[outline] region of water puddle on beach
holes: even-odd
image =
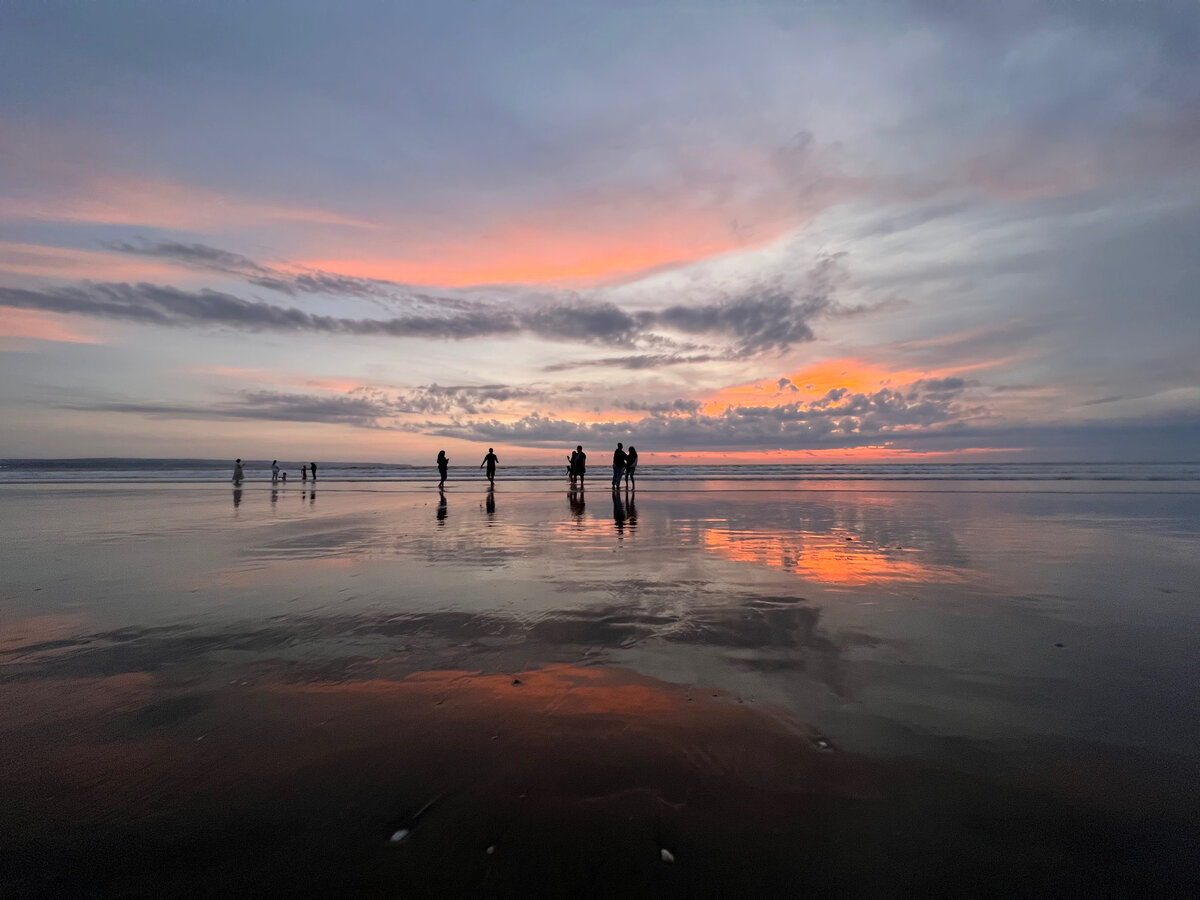
[[[0,565],[0,828],[0,895],[784,895],[823,890],[854,894],[1190,894],[1200,886],[1193,863],[1200,756],[1194,741],[1200,636],[1200,516],[1192,495],[706,490],[586,491],[533,483],[433,491],[418,486],[290,488],[8,486],[2,489]]]

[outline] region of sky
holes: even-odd
[[[594,451],[632,442],[644,461],[1139,461],[1200,459],[1200,6],[1192,0],[1126,0],[682,2],[119,2],[33,0],[0,6],[0,457],[247,457],[428,463],[443,447],[456,462],[495,449],[503,464],[555,462],[578,443]]]

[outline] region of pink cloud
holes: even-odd
[[[83,332],[76,329],[78,319],[49,312],[0,306],[0,338],[14,338],[73,343],[104,343],[103,339],[96,335]]]
[[[84,279],[114,281],[134,281],[166,278],[178,275],[180,268],[168,262],[135,258],[122,254],[10,242],[0,242],[0,273],[37,277]]]

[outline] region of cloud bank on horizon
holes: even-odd
[[[491,443],[512,461],[558,459],[562,445],[636,442],[646,458],[804,458],[1195,459],[1200,442],[1200,112],[1200,8],[1194,2],[957,4],[872,2],[731,4],[699,1],[661,4],[234,4],[31,4],[0,7],[0,229],[0,414],[7,421],[0,456],[312,456],[425,462],[437,449]]]

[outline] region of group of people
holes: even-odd
[[[636,488],[636,480],[635,475],[638,463],[638,454],[635,447],[631,446],[625,451],[623,444],[619,442],[613,456],[612,467],[612,486],[615,491],[623,478],[626,486]],[[572,487],[578,483],[582,487],[586,476],[586,465],[587,455],[580,444],[568,457],[567,471]],[[497,465],[499,460],[490,446],[479,468],[486,468],[486,475],[490,486],[494,486]],[[444,488],[448,473],[449,458],[444,450],[440,450],[437,455],[436,464],[439,474],[438,490]]]
[[[619,441],[613,455],[612,466],[612,486],[614,490],[618,488],[623,477],[627,487],[636,487],[635,474],[638,462],[637,450],[631,445],[627,452]],[[586,476],[586,462],[587,456],[581,445],[578,445],[568,458],[568,473],[572,486],[578,482],[582,487]]]
[[[271,466],[271,484],[287,483],[287,472],[281,472],[278,460],[273,460]],[[232,480],[235,485],[239,485],[245,479],[243,461],[239,457],[235,462]],[[317,478],[317,466],[315,462],[301,466],[301,473],[302,481],[307,482],[311,473],[311,479],[315,482]]]

